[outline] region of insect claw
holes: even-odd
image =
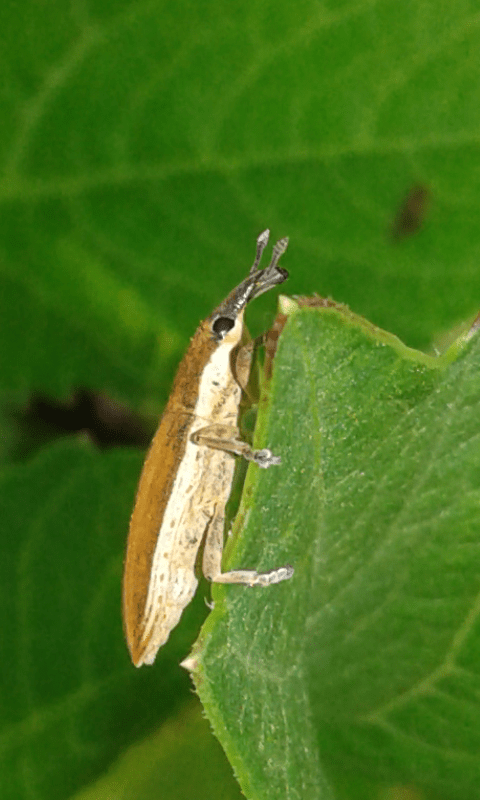
[[[279,465],[281,462],[281,458],[278,456],[274,456],[270,449],[264,448],[264,449],[253,451],[250,459],[260,467],[263,468],[267,468],[273,465]]]

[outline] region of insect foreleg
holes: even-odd
[[[233,360],[232,369],[235,379],[241,388],[243,393],[251,398],[252,393],[249,387],[249,383],[253,357],[256,350],[265,343],[267,334],[263,333],[239,347]]]

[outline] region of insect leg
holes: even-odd
[[[239,584],[254,586],[266,586],[277,583],[290,578],[295,570],[289,565],[263,573],[252,570],[240,569],[222,573],[221,563],[223,551],[224,534],[223,536],[225,512],[224,506],[217,505],[206,535],[203,558],[203,572],[206,578],[213,582]]]
[[[235,356],[232,360],[232,369],[235,379],[241,388],[243,393],[250,397],[249,385],[249,382],[254,352],[261,346],[265,344],[267,334],[265,332],[241,345],[236,352]]]
[[[235,379],[244,393],[248,394],[248,387],[254,351],[257,344],[256,340],[251,340],[239,348],[233,361],[232,368]]]
[[[247,443],[242,441],[239,437],[239,431],[236,427],[220,424],[213,424],[197,430],[191,435],[191,441],[196,444],[205,446],[220,450],[244,457],[247,461],[252,461],[262,468],[267,468],[273,465],[278,465],[281,461],[280,457],[273,455],[271,451],[267,448],[259,450],[253,450]]]

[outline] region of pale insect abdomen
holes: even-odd
[[[200,545],[215,511],[216,503],[225,504],[229,494],[235,466],[234,457],[227,453],[188,442],[183,463],[176,480],[164,516],[153,558],[150,583],[145,609],[143,640],[150,640],[153,654],[165,643],[172,629],[178,624],[183,610],[193,597],[199,582],[194,572]],[[148,663],[148,647],[144,659]]]
[[[157,651],[167,640],[171,630],[178,624],[183,610],[194,596],[198,583],[195,568],[199,548],[217,507],[223,507],[228,500],[235,467],[234,457],[229,453],[192,442],[191,437],[194,432],[213,424],[236,426],[241,390],[230,371],[227,382],[224,377],[229,373],[224,370],[222,391],[199,393],[199,400],[195,410],[201,413],[193,416],[182,464],[176,476],[160,527],[153,557],[150,582],[145,607],[142,639],[148,643],[144,657],[145,663],[149,663],[149,650],[153,661]],[[217,359],[213,358],[211,368],[216,378]],[[212,377],[207,368],[204,378]]]

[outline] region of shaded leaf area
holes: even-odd
[[[291,291],[329,293],[415,345],[426,345],[436,333],[475,310],[480,292],[480,239],[478,181],[474,179],[480,112],[477,94],[480,41],[477,7],[469,1],[409,0],[401,5],[388,1],[274,3],[270,0],[223,4],[179,2],[67,4],[53,0],[46,9],[29,0],[22,4],[4,3],[0,12],[2,79],[0,110],[3,126],[0,148],[1,394],[25,398],[32,389],[64,398],[72,387],[84,386],[139,405],[165,396],[176,358],[196,325],[242,276],[252,259],[254,237],[268,225],[278,236],[291,235]],[[419,185],[429,199],[418,231],[394,243],[391,234],[409,191]],[[269,299],[252,311],[254,324],[261,329]]]
[[[478,569],[480,478],[480,341],[477,336],[463,348],[458,344],[438,360],[407,349],[400,341],[343,310],[305,308],[291,315],[279,340],[267,406],[261,407],[258,440],[283,457],[281,467],[256,474],[250,466],[237,524],[246,524],[241,539],[232,537],[227,565],[267,569],[289,562],[296,568],[292,581],[265,589],[215,587],[216,608],[205,625],[195,651],[197,688],[218,737],[223,744],[248,798],[337,798],[336,789],[350,772],[352,797],[357,773],[391,786],[410,785],[440,793],[442,797],[475,797],[480,780],[479,636],[480,578]]]
[[[0,401],[22,405],[34,392],[65,400],[80,386],[155,417],[169,390],[175,365],[196,325],[239,281],[251,265],[256,235],[268,225],[274,238],[289,234],[289,292],[323,291],[419,347],[478,308],[480,247],[478,163],[480,35],[477,3],[424,0],[260,2],[134,3],[130,0],[35,4],[1,4],[0,167]],[[475,344],[453,367],[429,362],[377,341],[372,364],[359,333],[343,339],[328,314],[305,344],[293,321],[272,387],[275,414],[264,408],[258,436],[280,452],[289,471],[250,472],[236,534],[245,521],[252,533],[230,557],[250,567],[295,564],[295,581],[263,591],[234,588],[216,590],[217,613],[230,627],[206,629],[204,681],[199,687],[245,791],[252,797],[328,798],[340,783],[334,764],[376,775],[400,785],[399,776],[464,797],[478,783],[476,769],[475,533],[477,460],[467,433],[476,400],[462,371],[474,356]],[[176,714],[190,690],[178,667],[205,612],[200,592],[151,670],[133,670],[122,641],[119,588],[123,548],[141,456],[133,453],[95,454],[88,444],[68,441],[0,474],[0,493],[5,531],[0,569],[3,616],[0,745],[0,793],[6,797],[62,798],[95,780],[127,746]],[[1,415],[0,455],[5,463],[25,449],[25,428]],[[247,312],[254,335],[269,327],[274,297],[264,297]],[[447,395],[447,375],[451,375],[452,417],[441,407],[433,434],[434,400]],[[317,370],[310,352],[321,340],[325,367]],[[349,373],[342,361],[351,350],[364,360]],[[407,203],[417,186],[426,202]],[[210,683],[210,661],[217,661],[216,684]],[[228,713],[220,716],[217,691]],[[436,479],[446,485],[439,500]]]
[[[47,444],[51,444],[56,439],[78,433],[101,449],[116,446],[128,446],[147,447],[153,435],[154,426],[149,432],[147,422],[124,404],[119,403],[104,395],[80,389],[73,393],[64,401],[59,401],[33,394],[27,406],[20,410],[8,403],[3,409],[6,427],[3,456],[3,460],[12,462],[25,460]]]
[[[161,727],[158,732],[146,738],[139,744],[132,746],[104,776],[92,786],[75,796],[74,800],[133,800],[158,800],[163,797],[172,800],[183,800],[190,797],[206,800],[217,798],[227,800],[240,800],[243,796],[232,774],[231,769],[217,741],[211,734],[208,722],[202,715],[198,701],[181,706],[175,715]]]
[[[11,467],[0,476],[0,494],[4,532],[0,565],[2,679],[0,693],[0,796],[7,798],[45,798],[62,800],[97,778],[127,745],[141,738],[171,716],[191,694],[187,673],[178,668],[206,611],[201,594],[186,612],[183,624],[172,636],[170,646],[160,654],[155,668],[138,671],[131,665],[122,632],[120,586],[123,555],[135,483],[142,462],[140,453],[119,450],[100,454],[88,444],[72,440],[55,444],[25,465]]]

